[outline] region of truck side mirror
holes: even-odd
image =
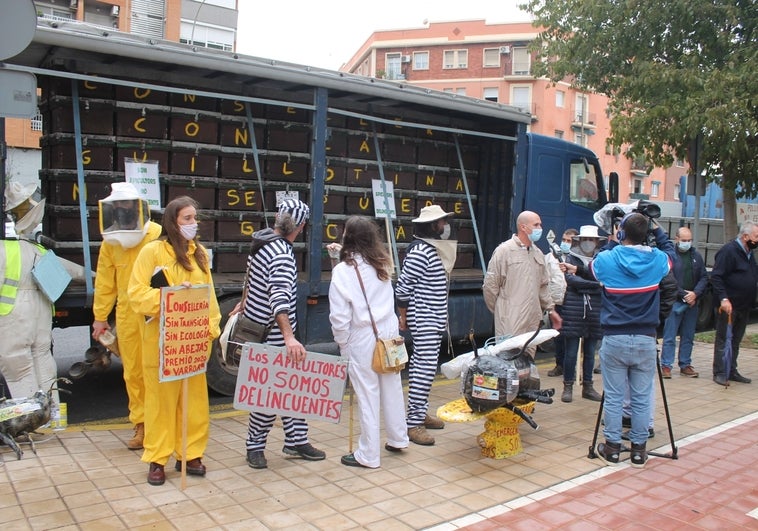
[[[610,172],[609,176],[608,187],[608,203],[617,203],[619,195],[619,177],[617,172]]]

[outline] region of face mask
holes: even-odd
[[[569,253],[571,248],[571,243],[565,242],[561,242],[560,247],[561,251],[564,253]]]
[[[185,239],[189,241],[194,239],[197,233],[198,227],[198,223],[182,225],[179,226],[181,234]]]
[[[541,237],[543,232],[541,228],[536,228],[538,229],[533,229],[533,230],[528,236],[530,241],[533,242],[537,242]]]
[[[588,255],[595,251],[596,245],[596,243],[592,241],[581,241],[579,246],[583,253],[587,254]]]
[[[752,250],[758,247],[758,242],[755,242],[751,240],[749,240],[746,242],[748,249]]]
[[[681,252],[686,252],[690,250],[692,242],[678,242],[678,247]]]
[[[449,238],[451,234],[451,228],[449,224],[445,224],[440,235],[440,239],[445,240],[449,239]]]

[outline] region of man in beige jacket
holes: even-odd
[[[545,267],[544,256],[540,249],[535,245],[542,235],[541,219],[538,214],[530,211],[524,211],[517,217],[517,231],[512,238],[500,244],[495,250],[489,263],[483,286],[484,299],[487,306],[494,314],[496,336],[515,335],[536,331],[542,318],[543,312],[547,311],[553,327],[557,331],[561,326],[561,318],[555,310],[549,291],[549,276]]]

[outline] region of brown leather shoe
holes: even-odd
[[[424,427],[428,429],[443,429],[445,425],[444,421],[436,417],[431,416],[426,414],[424,422]]]
[[[195,458],[187,461],[187,475],[204,476],[206,473],[206,467],[202,463],[200,458]],[[179,472],[181,471],[181,461],[177,461],[175,465],[175,470]]]
[[[143,448],[144,435],[144,423],[139,423],[135,425],[133,437],[126,443],[127,448],[131,450],[137,450]]]
[[[671,379],[672,375],[671,374],[671,368],[667,367],[661,367],[662,377],[665,379]]]
[[[416,444],[424,446],[430,446],[435,444],[435,439],[427,433],[425,426],[416,426],[408,430],[408,433],[410,441]]]
[[[149,470],[147,478],[149,484],[157,486],[165,484],[165,477],[164,466],[154,462],[151,462],[149,466]]]
[[[699,373],[695,371],[693,366],[689,365],[686,366],[680,369],[680,375],[692,378],[697,378],[699,375]]]

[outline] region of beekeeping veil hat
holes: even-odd
[[[30,233],[41,222],[44,215],[45,201],[44,199],[38,202],[33,199],[33,195],[37,188],[37,184],[30,184],[24,185],[15,181],[11,181],[6,185],[5,194],[7,211],[11,213],[15,223],[15,231],[20,236]]]
[[[117,182],[111,184],[111,195],[99,201],[99,212],[100,228],[104,241],[120,245],[125,248],[130,248],[139,245],[147,231],[149,223],[149,208],[146,200],[142,199],[133,184],[125,182]]]

